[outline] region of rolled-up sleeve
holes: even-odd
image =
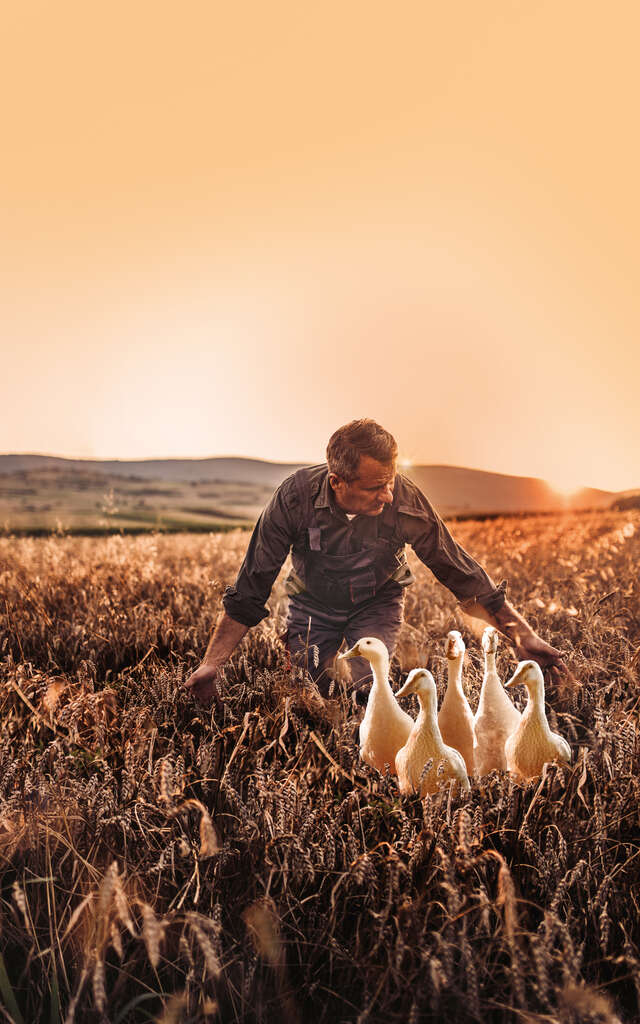
[[[493,615],[504,605],[506,597],[506,581],[497,586],[488,574],[474,558],[457,543],[434,508],[418,488],[412,487],[400,513],[405,538],[420,559],[441,583],[449,589],[463,606],[478,603]]]
[[[223,597],[223,606],[227,614],[236,621],[250,628],[269,615],[265,606],[276,578],[288,554],[296,532],[296,513],[298,509],[297,494],[293,478],[289,476],[279,487],[262,513],[254,529],[243,561],[234,585],[226,588]]]

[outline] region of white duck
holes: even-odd
[[[395,760],[397,752],[406,742],[413,725],[413,720],[398,704],[389,682],[389,655],[385,645],[379,638],[363,637],[350,649],[337,657],[344,659],[363,657],[370,662],[373,674],[373,680],[364,717],[359,727],[360,757],[383,774],[387,763],[392,773],[396,772]]]
[[[444,744],[437,721],[437,693],[433,676],[428,670],[417,668],[410,672],[404,685],[396,695],[403,696],[416,692],[420,705],[420,711],[405,745],[397,753],[396,760],[399,788],[405,794],[419,791],[421,796],[436,792],[441,781],[457,778],[463,790],[470,788],[464,759],[458,750]],[[431,769],[422,776],[424,766],[432,759]],[[442,762],[444,770],[439,774],[439,767]]]
[[[459,751],[463,756],[469,777],[474,775],[474,722],[473,715],[464,691],[462,681],[463,665],[466,648],[459,630],[452,630],[447,634],[446,655],[448,662],[448,684],[438,716],[438,724],[444,743]]]
[[[489,625],[484,631],[482,637],[482,645],[485,657],[485,669],[479,702],[474,721],[475,741],[475,767],[480,776],[488,774],[492,769],[506,770],[505,742],[517,728],[521,719],[521,714],[515,707],[505,691],[496,670],[496,655],[498,644],[498,631]]]
[[[571,759],[571,748],[563,737],[551,731],[545,714],[544,681],[542,670],[536,662],[529,660],[519,663],[514,674],[504,686],[509,687],[520,684],[526,685],[528,692],[528,702],[519,724],[511,736],[506,740],[505,747],[507,769],[526,779],[532,778],[540,774],[545,763],[555,761],[569,763]]]

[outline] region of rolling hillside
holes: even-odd
[[[240,458],[181,459],[126,461],[69,460],[48,455],[0,455],[0,528],[7,532],[145,530],[212,530],[253,524],[275,488],[299,465]],[[619,495],[595,489],[585,489],[566,499],[541,480],[449,466],[414,466],[403,471],[414,480],[444,516],[491,515],[608,508]]]

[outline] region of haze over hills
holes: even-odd
[[[38,454],[0,454],[0,474],[29,471],[36,469],[55,469],[99,473],[109,476],[135,477],[140,480],[157,480],[190,482],[201,481],[242,482],[277,487],[279,483],[303,464],[274,463],[256,459],[229,457],[217,457],[198,459],[99,460],[72,459]]]
[[[85,530],[212,529],[253,524],[276,487],[301,464],[269,462],[255,459],[227,457],[201,459],[105,460],[83,460],[33,454],[0,455],[0,528],[11,531]],[[444,517],[493,515],[607,508],[622,496],[589,487],[565,498],[542,480],[450,466],[403,466],[402,472],[416,482]]]

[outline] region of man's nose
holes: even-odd
[[[393,499],[393,484],[388,484],[380,491],[378,496],[380,501],[385,504],[392,503]]]

